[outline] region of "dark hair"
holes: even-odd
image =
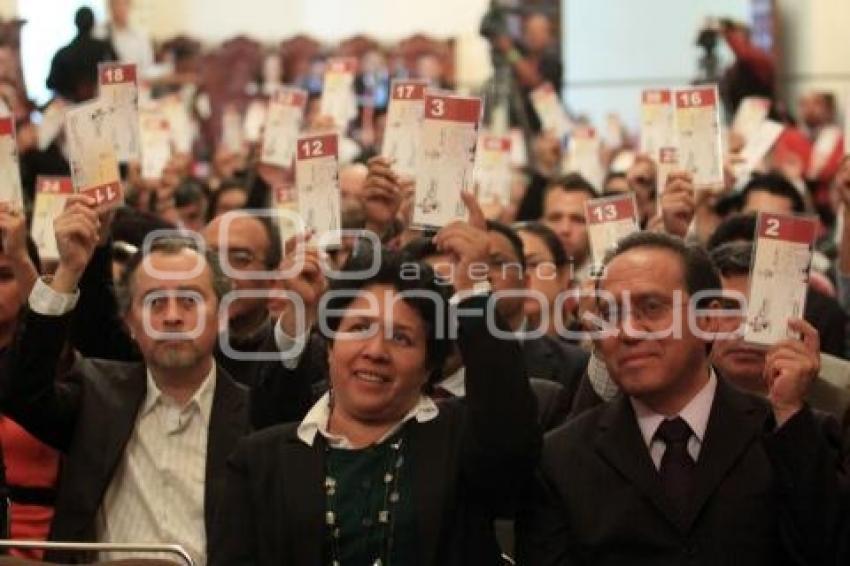
[[[425,324],[427,339],[427,352],[428,366],[431,371],[428,381],[429,386],[442,378],[442,368],[452,346],[446,332],[447,327],[439,327],[438,323],[448,324],[449,291],[438,279],[433,269],[425,262],[408,260],[402,253],[383,250],[376,252],[380,254],[377,273],[368,277],[332,281],[327,298],[319,315],[326,323],[327,328],[331,333],[325,336],[331,343],[342,319],[340,315],[332,316],[329,311],[338,313],[346,309],[353,302],[355,293],[375,285],[388,285],[400,293],[410,293],[403,296],[402,300],[417,312]],[[360,254],[350,258],[343,268],[343,272],[367,271],[377,259],[367,254]],[[416,296],[416,293],[427,293],[432,297]]]
[[[223,193],[228,191],[235,190],[241,191],[245,195],[247,204],[249,193],[243,181],[235,179],[229,179],[222,182],[218,189],[211,194],[208,215],[208,220],[213,219],[217,214],[218,204]]]
[[[191,177],[187,177],[182,180],[174,192],[175,206],[179,208],[193,204],[207,201],[208,197],[208,190],[203,182],[197,179]]]
[[[513,224],[514,229],[518,232],[526,232],[540,238],[544,243],[552,255],[554,265],[558,268],[566,266],[569,261],[568,257],[557,235],[549,227],[542,223],[537,221],[524,222]]]
[[[120,279],[115,287],[115,294],[120,314],[127,314],[132,304],[132,286],[134,276],[145,257],[154,253],[160,253],[168,255],[175,255],[186,249],[192,250],[199,253],[205,260],[210,269],[211,285],[219,302],[230,289],[230,281],[224,274],[221,268],[218,254],[210,250],[206,250],[202,255],[199,251],[196,242],[192,237],[181,237],[175,234],[155,239],[151,244],[147,254],[141,249],[130,258]]]
[[[559,189],[569,193],[585,193],[591,198],[595,198],[599,195],[596,190],[590,182],[581,175],[577,173],[570,173],[552,180],[545,186],[544,194],[548,193],[550,190]]]
[[[418,237],[411,240],[403,246],[400,252],[404,259],[408,261],[419,262],[425,261],[428,258],[437,255],[440,253],[437,249],[432,238],[424,237]]]
[[[707,249],[710,251],[726,243],[734,241],[753,241],[756,228],[756,216],[753,212],[746,214],[735,214],[723,220],[716,228],[710,237],[707,244]]]
[[[684,276],[685,290],[692,296],[701,291],[722,289],[719,275],[707,253],[703,248],[695,245],[686,245],[680,238],[662,233],[642,231],[627,236],[620,241],[615,249],[611,250],[605,257],[604,265],[607,267],[613,259],[629,251],[644,248],[651,248],[669,251],[676,255],[680,258]],[[697,302],[697,307],[703,307],[708,299],[703,302]]]
[[[627,176],[626,173],[619,171],[610,171],[606,176],[603,182],[602,186],[602,190],[603,194],[610,194],[607,190],[607,186],[609,182],[616,179],[620,179],[627,180]]]
[[[717,247],[711,251],[710,256],[712,262],[723,277],[749,275],[750,266],[752,258],[753,248],[752,243],[743,241],[731,241]]]
[[[523,270],[525,269],[524,245],[521,239],[513,228],[497,221],[487,220],[486,223],[486,228],[488,232],[495,232],[505,237],[509,242],[514,251]]]
[[[74,23],[79,35],[89,35],[94,26],[95,20],[94,14],[91,8],[85,6],[78,9],[75,14]]]
[[[155,230],[168,229],[175,229],[174,225],[151,213],[138,211],[128,206],[124,206],[118,209],[112,223],[111,234],[114,241],[123,241],[133,245],[137,248],[141,248],[147,234]]]
[[[741,192],[741,205],[744,206],[750,194],[757,191],[766,192],[772,195],[789,199],[792,204],[792,210],[797,213],[805,211],[805,203],[800,193],[794,186],[794,185],[783,176],[775,173],[755,176],[744,186]]]

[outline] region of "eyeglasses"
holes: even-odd
[[[599,317],[609,324],[616,324],[628,318],[632,319],[637,322],[651,324],[664,320],[673,308],[673,302],[671,298],[658,295],[639,295],[629,297],[628,301],[618,304],[613,304],[608,301],[600,301],[598,305]]]

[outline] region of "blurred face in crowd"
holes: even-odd
[[[779,195],[775,195],[767,191],[759,190],[752,190],[748,194],[742,208],[741,212],[745,213],[766,212],[785,214],[794,214],[794,204],[789,198]]]
[[[154,251],[144,259],[131,278],[131,306],[125,317],[125,321],[139,347],[146,362],[153,369],[169,370],[193,368],[209,361],[217,338],[218,304],[212,281],[211,270],[202,256],[193,250],[185,249],[177,253],[169,254]],[[177,277],[178,272],[191,274],[200,262],[205,268],[195,277]],[[168,279],[158,274],[171,272],[172,276]],[[167,333],[164,337],[153,333]]]
[[[619,335],[599,339],[596,343],[613,379],[624,392],[653,406],[658,406],[685,395],[693,386],[694,372],[704,365],[706,354],[705,343],[695,335],[687,322],[689,294],[685,290],[685,276],[682,262],[675,252],[657,248],[642,247],[629,250],[611,260],[600,283],[600,289],[611,293],[617,306],[615,320]],[[666,332],[674,324],[676,312],[681,316],[681,338],[675,338],[675,332]],[[602,318],[611,317],[611,309],[606,301],[600,300],[599,309]],[[701,328],[705,331],[713,330],[706,326],[713,323],[713,319],[698,319]],[[676,290],[681,292],[680,305],[675,302]],[[659,332],[658,336],[645,336],[650,332]],[[624,302],[628,308],[623,312]]]
[[[533,150],[535,154],[537,168],[543,173],[556,171],[560,165],[561,159],[561,148],[559,140],[551,134],[546,133],[535,137],[533,141]]]
[[[591,198],[585,191],[572,191],[568,192],[558,187],[552,187],[545,193],[543,212],[543,222],[557,234],[567,255],[574,263],[576,267],[580,266],[585,262],[588,252],[588,241],[585,211],[585,202]]]
[[[116,24],[123,27],[129,24],[129,17],[132,6],[131,0],[110,0],[110,10],[112,21]]]
[[[346,165],[340,168],[339,175],[339,182],[340,194],[343,208],[356,204],[359,205],[366,179],[368,175],[368,169],[364,164],[357,163]]]
[[[718,370],[719,374],[739,387],[752,392],[759,393],[767,392],[763,376],[766,350],[747,345],[742,337],[715,340],[711,354],[712,365]],[[748,292],[749,278],[745,275],[733,275],[721,278],[724,290],[739,292],[745,296]],[[721,317],[720,322],[720,330],[725,333],[734,333],[744,322],[743,317]]]
[[[16,322],[21,303],[19,283],[15,277],[8,257],[2,252],[0,252],[0,329],[5,329],[12,325]]]
[[[488,231],[487,235],[490,246],[489,269],[489,278],[494,291],[512,291],[526,289],[527,281],[522,269],[519,256],[507,237],[495,231]],[[521,296],[498,297],[497,308],[500,314],[513,329],[517,329],[522,321],[525,299]]]
[[[219,215],[201,232],[208,248],[220,254],[222,264],[228,261],[232,269],[238,272],[257,271],[267,271],[265,263],[269,250],[268,236],[262,224],[256,219],[245,213],[236,212],[224,217]],[[229,315],[231,320],[243,316],[255,316],[262,319],[267,309],[267,298],[240,298],[231,303]],[[268,290],[272,282],[268,279],[250,279],[237,277],[231,277],[234,290]],[[221,247],[220,236],[225,232],[224,247]]]
[[[419,57],[416,66],[416,77],[429,81],[433,86],[441,83],[443,75],[443,71],[442,64],[436,55],[426,54]]]
[[[624,176],[614,176],[608,179],[603,189],[605,195],[609,195],[626,193],[631,190],[627,178]]]
[[[177,208],[177,212],[184,227],[189,230],[200,232],[204,226],[206,215],[206,199],[200,200]]]
[[[813,129],[831,123],[834,119],[833,113],[830,107],[825,93],[821,92],[809,92],[801,97],[798,104],[798,108],[800,119],[808,128]]]
[[[654,215],[656,210],[656,201],[655,196],[657,179],[655,165],[650,159],[643,157],[638,157],[628,171],[627,176],[628,185],[635,194],[637,204],[642,225]]]
[[[245,207],[247,202],[247,194],[242,188],[235,187],[224,189],[219,196],[216,205],[215,213],[217,217],[231,211],[237,210]]]
[[[330,380],[334,398],[334,411],[343,411],[347,417],[361,421],[375,423],[393,422],[404,416],[416,403],[430,372],[427,354],[427,326],[418,312],[397,296],[397,290],[387,285],[373,285],[367,287],[352,301],[342,318],[335,338],[331,343],[328,354]],[[371,302],[366,297],[371,296],[375,301]]]
[[[541,14],[533,14],[526,18],[523,32],[525,46],[533,53],[539,53],[545,51],[551,43],[552,39],[551,25],[548,18]]]
[[[554,305],[559,294],[568,288],[569,281],[569,271],[568,266],[556,267],[551,251],[542,238],[535,234],[520,230],[519,235],[523,242],[529,289],[542,293],[550,307]],[[531,329],[537,328],[541,319],[541,306],[540,301],[530,298],[524,302],[524,312],[530,324]]]

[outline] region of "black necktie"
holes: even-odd
[[[691,493],[695,463],[687,449],[688,441],[693,433],[688,424],[679,416],[674,419],[666,420],[659,425],[654,437],[663,441],[666,447],[659,468],[659,473],[666,492],[680,512],[685,509]]]

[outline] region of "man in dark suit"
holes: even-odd
[[[721,284],[706,254],[668,235],[640,232],[621,241],[599,283],[601,316],[610,325],[598,344],[613,379],[624,393],[612,402],[590,410],[547,436],[538,480],[528,506],[518,520],[519,562],[536,566],[574,564],[828,564],[834,560],[839,507],[837,451],[829,443],[803,399],[818,370],[817,335],[797,320],[788,321],[791,329],[802,333],[803,339],[782,341],[769,352],[764,375],[770,386],[767,399],[735,390],[715,374],[709,363],[710,336],[719,330],[715,298],[693,299],[701,291],[718,291]]]
[[[73,196],[54,226],[61,260],[51,281],[39,280],[33,289],[10,355],[4,410],[32,434],[65,453],[51,534],[52,541],[179,543],[202,565],[206,556],[206,528],[211,524],[222,494],[226,458],[249,426],[248,394],[214,360],[219,301],[229,287],[212,255],[201,255],[184,240],[168,239],[155,242],[148,253],[135,256],[118,287],[119,308],[144,360],[138,363],[81,358],[65,381],[55,382],[56,364],[67,337],[70,315],[78,297],[77,285],[99,239],[100,222],[91,197]],[[83,554],[64,554],[51,557],[65,562],[91,559]]]

